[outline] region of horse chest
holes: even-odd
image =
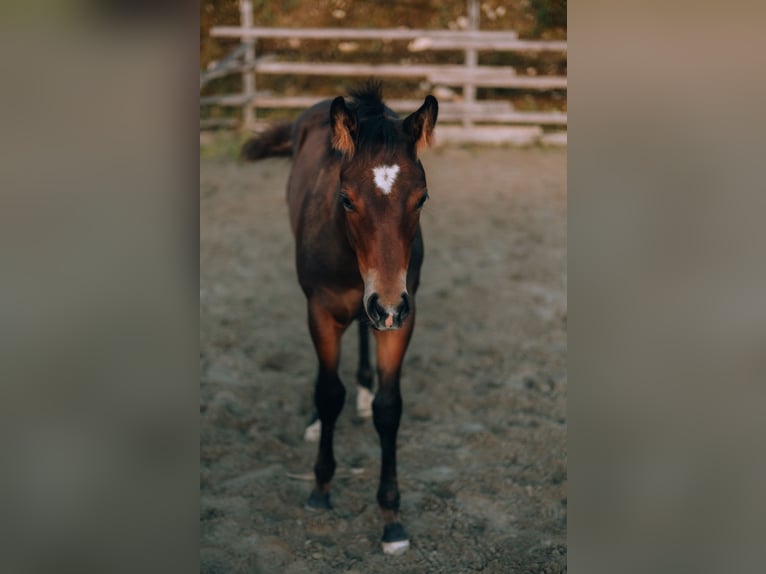
[[[342,290],[335,288],[320,288],[315,290],[315,297],[327,311],[329,311],[339,323],[344,324],[349,323],[359,316],[362,311],[363,290],[353,288]]]

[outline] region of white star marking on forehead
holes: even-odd
[[[396,164],[389,166],[380,166],[373,169],[375,185],[385,194],[389,194],[400,170],[400,167]]]

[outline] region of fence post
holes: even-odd
[[[242,72],[243,92],[245,98],[242,121],[244,129],[252,129],[255,124],[255,109],[253,103],[255,95],[255,69],[249,69]],[[247,28],[253,27],[253,12],[251,0],[239,0],[241,26]],[[255,61],[255,39],[250,39],[242,38],[242,42],[245,46],[244,57],[244,61],[245,65],[252,66]]]
[[[468,0],[468,4],[469,30],[476,31],[479,29],[479,9],[478,0]],[[463,85],[463,100],[465,105],[469,108],[473,106],[476,100],[476,85],[470,82]],[[465,65],[471,74],[475,73],[476,68],[478,64],[478,51],[474,48],[469,48],[465,50]],[[463,117],[463,124],[464,128],[473,128],[472,111],[465,111]]]

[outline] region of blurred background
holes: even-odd
[[[202,5],[188,4],[186,14],[158,2],[62,2],[5,2],[0,54],[4,73],[2,149],[2,402],[4,485],[2,492],[2,572],[190,572],[199,566],[199,359],[198,316],[199,96],[241,92],[241,75],[199,93],[199,79],[212,60],[221,61],[237,41],[206,57],[199,48],[224,42],[203,32],[214,24],[237,25],[235,2],[229,3],[231,21]],[[765,83],[761,77],[764,7],[751,3],[649,3],[636,0],[622,3],[582,2],[570,8],[567,22],[571,85],[565,102],[570,130],[567,204],[569,387],[567,419],[569,493],[567,565],[570,572],[761,572],[764,510],[763,479],[765,308],[763,154]],[[403,25],[445,29],[467,11],[462,2],[436,24],[407,22]],[[530,35],[517,23],[501,28],[554,42],[565,36],[534,35],[535,13],[527,11]],[[488,31],[513,13],[509,2],[494,22],[481,11],[480,28]],[[334,21],[335,6],[317,15],[316,27]],[[242,117],[239,107],[202,117]],[[439,19],[446,2],[434,2],[430,17]],[[345,19],[361,17],[344,5]],[[285,3],[269,3],[274,13]]]

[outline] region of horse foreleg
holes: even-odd
[[[380,438],[381,452],[381,468],[377,500],[383,516],[384,528],[382,543],[384,552],[390,554],[401,554],[409,548],[409,538],[399,519],[400,495],[397,480],[396,455],[396,442],[402,411],[402,399],[400,389],[401,364],[412,332],[415,317],[411,317],[401,329],[394,331],[376,331],[379,384],[372,406],[374,424]]]
[[[359,348],[359,362],[356,375],[357,379],[357,398],[356,405],[358,417],[367,418],[372,417],[373,385],[373,377],[370,363],[369,348],[369,326],[366,320],[363,318],[358,320]]]
[[[345,327],[336,321],[331,314],[317,303],[309,300],[309,328],[319,362],[319,367],[314,390],[314,400],[321,424],[321,434],[319,440],[318,452],[314,468],[316,483],[307,503],[308,508],[330,509],[330,482],[334,474],[336,466],[333,450],[333,439],[335,424],[344,404],[346,390],[337,374],[340,352],[340,340]]]

